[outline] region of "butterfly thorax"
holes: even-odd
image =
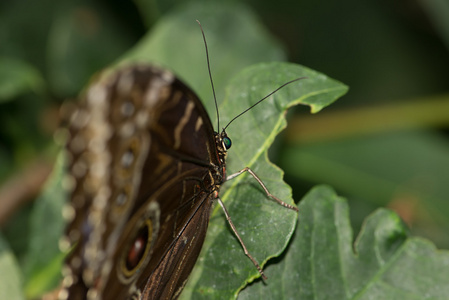
[[[215,167],[214,182],[215,188],[218,192],[218,190],[221,185],[226,179],[226,163],[227,151],[230,146],[230,140],[227,135],[227,134],[224,130],[220,134],[214,131],[214,136],[215,140],[217,157],[219,164]]]

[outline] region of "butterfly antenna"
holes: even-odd
[[[198,21],[200,20],[196,20],[200,27],[204,42],[206,54],[207,63],[209,75],[210,80],[213,94],[216,109],[217,121],[217,130],[218,132],[220,127],[219,124],[219,117],[218,106],[213,82],[211,72],[209,57],[207,44],[204,32],[200,22]]]
[[[267,95],[245,110],[233,118],[223,129],[224,132],[228,126],[235,120],[241,116],[266,99],[284,87],[294,82],[304,79],[308,78],[306,77],[300,77],[285,83]]]

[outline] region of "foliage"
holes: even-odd
[[[427,127],[449,123],[447,117],[436,112],[448,101],[446,96],[403,109],[407,98],[446,91],[447,50],[431,43],[422,43],[423,34],[415,41],[400,33],[403,29],[394,22],[382,22],[384,15],[363,2],[328,4],[305,2],[283,5],[257,1],[255,7],[273,31],[289,28],[291,57],[349,83],[354,90],[338,108],[343,109],[357,101],[377,105],[377,99],[406,98],[397,107],[387,106],[379,113],[368,107],[368,113],[354,110],[341,115],[332,111],[309,118],[299,110],[284,139],[277,139],[271,155],[285,171],[300,209],[299,216],[268,200],[251,175],[240,176],[223,187],[221,195],[249,250],[264,267],[269,280],[264,283],[231,232],[219,207],[214,210],[204,248],[183,295],[183,299],[213,298],[330,299],[444,299],[448,291],[448,252],[436,250],[430,242],[411,236],[420,233],[447,247],[449,220],[447,189],[449,146],[446,136]],[[57,161],[52,175],[36,202],[4,227],[0,245],[1,299],[32,298],[57,287],[63,254],[56,247],[64,225],[60,213],[64,200],[62,155],[54,155],[60,148],[50,139],[55,127],[50,118],[63,99],[76,96],[93,73],[107,66],[133,62],[153,62],[169,68],[194,89],[203,101],[215,127],[215,116],[202,39],[195,18],[201,21],[207,37],[212,71],[219,104],[221,126],[244,109],[286,81],[301,76],[308,78],[288,86],[230,125],[228,132],[234,144],[229,153],[228,174],[249,166],[262,178],[272,193],[287,201],[292,201],[290,188],[282,181],[283,173],[268,160],[267,151],[285,125],[285,111],[293,105],[306,104],[316,113],[345,93],[347,87],[323,74],[295,64],[283,63],[288,55],[249,7],[237,3],[136,1],[137,7],[120,8],[114,1],[108,6],[71,2],[39,1],[39,9],[46,8],[47,15],[29,14],[37,4],[21,3],[1,4],[0,17],[2,47],[0,57],[0,180],[7,178],[43,153]],[[448,6],[438,0],[422,3],[446,46]],[[342,21],[341,5],[370,8],[371,19],[359,14],[351,22],[372,24],[372,28],[356,34],[357,25]],[[349,198],[351,216],[346,201],[325,185],[314,188],[301,200],[308,189],[316,183],[328,183]],[[376,207],[387,205],[397,210],[412,227],[410,232],[394,212]],[[291,41],[304,42],[299,55]],[[308,26],[314,18],[318,20],[315,26]],[[354,231],[359,233],[353,247]],[[362,223],[363,217],[374,210],[372,214]],[[305,131],[313,138],[302,138]],[[355,224],[352,231],[350,217]]]

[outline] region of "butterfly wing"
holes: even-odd
[[[173,299],[183,287],[201,249],[209,221],[209,216],[212,202],[208,198],[207,193],[203,192],[198,193],[192,188],[193,194],[185,190],[192,186],[189,182],[183,182],[181,178],[175,178],[150,197],[147,204],[142,206],[132,217],[127,224],[119,241],[118,245],[128,245],[128,247],[117,251],[113,259],[114,265],[105,285],[104,298],[109,299],[119,296],[136,295],[138,299]],[[134,265],[130,264],[129,254],[134,241],[140,239],[146,242],[146,249],[140,259]],[[168,213],[164,212],[167,206],[162,204],[160,200],[169,198],[185,200],[185,205],[180,208],[175,208]],[[195,176],[194,171],[187,174]],[[149,223],[152,229],[147,229]],[[153,234],[148,234],[149,230]]]
[[[105,75],[90,86],[84,95],[84,103],[73,116],[70,130],[71,136],[68,144],[71,180],[74,184],[71,205],[65,212],[72,220],[67,231],[67,242],[74,248],[67,260],[64,283],[66,296],[71,299],[142,297],[146,299],[170,299],[177,295],[184,284],[200,251],[209,220],[212,192],[215,186],[216,168],[219,164],[211,123],[203,106],[193,92],[167,71],[154,67],[147,66],[126,68],[116,73]]]

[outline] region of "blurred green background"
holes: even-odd
[[[396,211],[411,228],[412,234],[428,238],[441,248],[449,248],[449,137],[447,128],[449,124],[449,3],[445,0],[355,1],[250,1],[231,1],[238,10],[245,6],[259,18],[261,28],[265,27],[284,48],[288,60],[309,67],[347,84],[350,92],[320,114],[310,115],[307,107],[299,107],[290,112],[289,128],[278,139],[271,152],[271,159],[285,170],[285,180],[291,185],[297,202],[313,185],[326,182],[350,201],[351,217],[356,234],[366,216],[379,206],[388,207]],[[55,161],[59,148],[54,144],[53,135],[60,122],[59,108],[65,99],[75,98],[92,74],[117,60],[167,15],[188,5],[185,1],[44,1],[2,1],[0,6],[0,206],[2,231],[19,259],[28,244],[29,213],[40,190]]]

